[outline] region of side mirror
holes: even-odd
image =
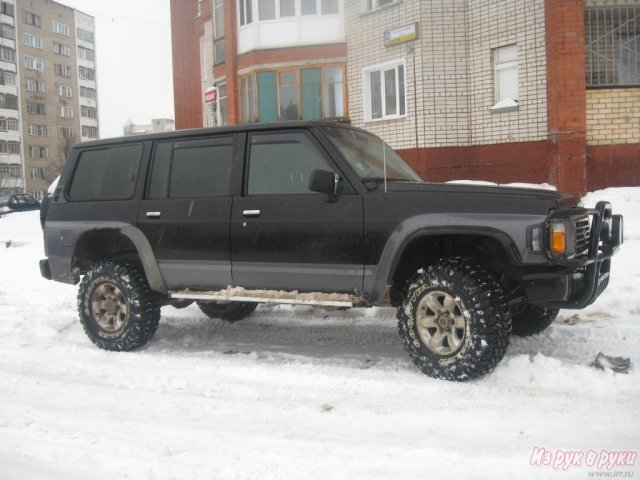
[[[340,191],[341,179],[339,175],[331,171],[321,170],[316,169],[312,171],[309,182],[309,190],[314,192],[323,193],[329,195],[332,199],[336,197]]]

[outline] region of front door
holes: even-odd
[[[309,130],[289,130],[276,132],[257,132],[249,135],[243,196],[234,198],[231,221],[231,258],[234,284],[247,288],[334,292],[348,293],[362,290],[363,274],[363,213],[362,198],[345,185],[337,199],[329,199],[327,195],[311,192],[308,188],[310,174],[315,169],[338,171]]]

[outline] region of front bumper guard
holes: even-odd
[[[609,280],[611,259],[623,242],[623,219],[621,215],[612,215],[609,202],[599,202],[594,209],[561,209],[552,212],[547,219],[545,226],[548,233],[552,219],[566,216],[585,215],[592,217],[587,255],[579,258],[565,258],[548,253],[551,264],[560,267],[558,271],[551,273],[539,273],[522,276],[528,302],[553,308],[580,309],[590,305],[607,287]],[[548,243],[545,251],[550,252]]]

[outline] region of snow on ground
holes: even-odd
[[[505,358],[492,374],[465,385],[436,380],[420,374],[404,353],[396,331],[395,312],[389,308],[331,312],[305,307],[261,307],[249,318],[234,325],[207,319],[194,305],[181,311],[166,306],[156,337],[143,349],[128,353],[103,352],[88,341],[76,317],[76,287],[43,280],[37,268],[43,249],[37,211],[0,217],[0,479],[253,479],[456,478],[465,479],[588,478],[588,472],[606,470],[583,466],[562,470],[529,464],[534,448],[545,448],[555,462],[563,451],[638,451],[640,447],[640,374],[640,303],[637,286],[640,280],[640,188],[619,188],[588,194],[584,204],[592,207],[599,198],[612,200],[615,212],[624,214],[626,242],[615,259],[610,287],[596,303],[584,311],[563,311],[552,327],[538,337],[513,340]],[[631,357],[634,366],[627,376],[588,367],[598,352]],[[613,469],[640,474],[637,457],[633,466]]]

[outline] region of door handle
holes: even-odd
[[[161,217],[161,212],[155,211],[150,211],[145,213],[148,218],[157,218]]]
[[[261,212],[260,210],[243,210],[243,215],[246,217],[255,217],[260,216]]]

